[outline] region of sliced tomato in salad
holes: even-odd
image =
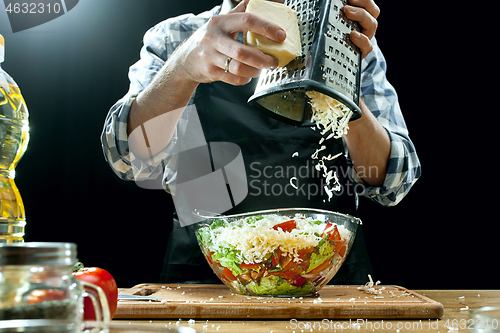
[[[281,276],[286,279],[289,280],[296,276],[300,275],[303,271],[303,268],[296,263],[295,261],[291,260],[287,265],[287,266],[282,268],[281,270],[274,272],[269,272],[269,275],[274,275]]]
[[[344,257],[346,253],[347,249],[346,244],[345,246],[344,242],[338,242],[335,247],[334,251],[340,255],[338,256]]]
[[[273,267],[275,267],[279,265],[281,261],[282,251],[279,247],[272,255],[271,258],[271,263]]]
[[[342,257],[345,256],[347,248],[346,247],[345,243],[342,239],[337,227],[338,226],[331,223],[327,223],[327,225],[326,225],[323,233],[323,237],[327,236],[328,240],[334,243],[334,251]]]
[[[291,284],[292,286],[299,287],[303,285],[307,280],[305,277],[301,276],[297,276],[292,279]]]
[[[250,274],[253,280],[255,281],[259,281],[267,271],[263,266],[258,272],[256,271],[250,271]]]
[[[260,263],[246,263],[244,262],[240,264],[240,268],[244,270],[254,270],[258,271],[260,266]]]
[[[323,232],[323,237],[327,235],[327,239],[331,241],[337,242],[341,241],[341,237],[339,232],[337,226],[332,223],[327,223]]]
[[[294,220],[290,220],[283,222],[273,226],[273,229],[276,230],[280,229],[284,232],[290,232],[295,229],[296,229],[296,221]]]
[[[238,279],[233,275],[233,274],[229,268],[225,267],[224,266],[223,273],[224,278],[225,278],[230,281],[234,281]]]
[[[206,255],[205,256],[211,266],[212,265],[215,263],[212,261],[212,256],[213,256],[215,252],[212,252],[208,250],[205,250],[209,253]]]
[[[281,258],[280,262],[281,268],[280,270],[275,272],[271,271],[268,272],[269,275],[275,275],[280,276],[292,282],[297,277],[307,270],[309,266],[310,262],[310,258],[315,248],[307,248],[305,249],[299,250],[296,257],[292,254],[285,255],[281,254]]]
[[[311,248],[305,248],[298,251],[298,255],[299,259],[303,261],[307,261],[309,260],[311,256],[314,251],[314,247],[309,247]]]

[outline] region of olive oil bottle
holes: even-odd
[[[15,168],[26,150],[29,139],[29,130],[28,111],[23,97],[18,86],[11,76],[2,69],[1,64],[3,62],[5,53],[5,44],[3,36],[0,34],[0,243],[10,243],[23,242],[26,222],[24,206],[18,188],[14,182],[15,172]]]

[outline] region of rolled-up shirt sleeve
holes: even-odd
[[[105,157],[115,174],[125,180],[133,180],[138,181],[155,178],[163,171],[165,160],[169,156],[169,152],[176,141],[176,133],[167,147],[158,155],[146,161],[136,159],[129,149],[128,134],[128,117],[132,104],[139,93],[146,88],[171,54],[188,34],[178,34],[182,27],[173,21],[167,20],[152,28],[145,34],[139,60],[129,68],[129,77],[130,83],[129,90],[125,96],[112,106],[107,115],[101,137],[102,146]],[[193,15],[185,15],[186,20]]]
[[[146,32],[140,54],[140,60],[130,67],[129,72],[130,87],[128,93],[110,109],[106,118],[101,138],[102,147],[106,159],[115,173],[122,179],[139,181],[143,180],[154,179],[163,172],[163,168],[167,164],[177,140],[177,129],[167,147],[158,154],[147,161],[136,159],[129,149],[128,136],[128,118],[131,106],[137,95],[147,87],[177,47],[219,11],[219,6],[215,6],[211,11],[204,12],[198,15],[187,14],[161,22]],[[189,104],[194,103],[192,98]]]
[[[119,101],[111,108],[105,121],[105,125],[101,137],[101,141],[105,157],[107,161],[116,175],[125,180],[134,180],[134,174],[131,165],[131,157],[129,151],[127,131],[128,114],[129,114],[131,104],[132,104],[136,96],[132,95],[133,96],[126,96]]]
[[[396,91],[386,78],[386,71],[387,67],[385,59],[374,37],[373,40],[374,50],[362,61],[361,88],[361,95],[365,103],[380,123],[388,132],[391,144],[387,173],[383,185],[379,187],[370,186],[364,183],[355,170],[348,154],[349,177],[355,182],[363,185],[360,194],[385,206],[393,206],[397,204],[404,198],[421,174],[421,166],[414,145],[409,136],[408,130],[401,111]],[[365,170],[365,172],[376,172],[379,170]]]

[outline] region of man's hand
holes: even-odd
[[[344,6],[345,15],[350,19],[359,22],[362,28],[362,33],[355,31],[351,31],[350,37],[354,44],[360,48],[363,58],[367,56],[372,51],[373,47],[370,40],[372,39],[375,34],[378,24],[377,19],[380,13],[379,7],[375,4],[374,0],[349,0],[350,5]]]
[[[148,135],[149,150],[145,149],[141,130],[137,136],[129,135],[129,144],[131,151],[137,158],[144,159],[156,154],[167,146],[173,135],[178,120],[199,83],[207,83],[215,81],[221,81],[234,85],[243,85],[249,82],[253,78],[259,76],[261,70],[278,66],[278,62],[274,57],[265,54],[261,51],[234,40],[239,32],[251,31],[265,36],[277,42],[285,41],[286,33],[276,24],[250,13],[245,12],[248,0],[243,0],[228,14],[214,16],[188,39],[178,46],[155,76],[149,85],[139,94],[132,104],[128,121],[128,133],[130,134],[141,125],[154,118],[159,119],[154,125],[163,127],[161,131],[155,131],[154,135]],[[226,72],[227,59],[231,59]],[[169,113],[164,117],[158,117]]]
[[[176,50],[175,55],[180,56],[178,63],[185,74],[185,78],[190,81],[200,83],[206,83],[216,81],[222,81],[234,85],[242,85],[247,83],[253,78],[259,76],[262,69],[273,68],[277,66],[277,61],[274,57],[267,55],[252,47],[243,44],[235,40],[239,32],[251,31],[265,36],[277,42],[285,41],[286,34],[278,25],[253,14],[245,12],[248,0],[240,2],[229,14],[214,16],[202,27],[198,30]],[[231,59],[227,73],[225,69],[227,58]]]

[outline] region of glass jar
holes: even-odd
[[[489,306],[471,310],[469,313],[468,328],[470,332],[485,333],[496,333],[500,332],[500,306]]]
[[[29,319],[52,319],[71,320],[77,322],[81,321],[83,317],[83,297],[91,297],[96,311],[97,318],[103,320],[109,320],[109,309],[102,289],[86,282],[77,280],[72,273],[73,267],[77,261],[77,248],[75,243],[15,243],[13,244],[0,244],[0,320]],[[92,294],[85,292],[86,288],[95,290],[99,296],[97,300]]]
[[[14,320],[0,321],[0,333],[17,333],[21,332],[32,333],[162,333],[198,333],[195,329],[190,327],[182,326],[174,328],[168,328],[163,324],[156,325],[149,323],[141,323],[133,324],[122,322],[107,322],[87,321],[80,325],[78,325],[70,321],[62,320],[45,320]]]

